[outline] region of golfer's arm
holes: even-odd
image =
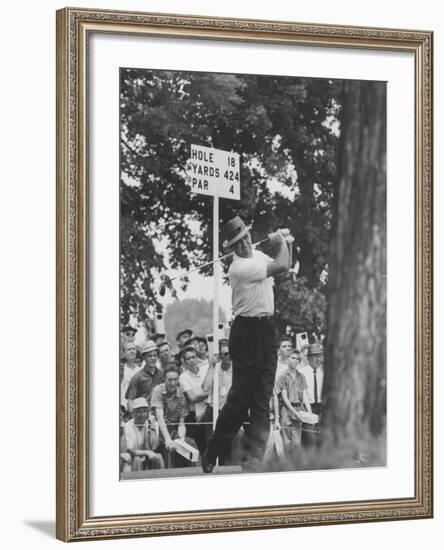
[[[279,251],[273,261],[267,264],[267,277],[278,275],[288,271],[289,267],[290,256],[288,247],[286,242],[283,237],[281,238]]]
[[[293,243],[291,242],[287,242],[286,240],[286,243],[288,251],[288,269],[290,269],[292,265],[293,261]]]

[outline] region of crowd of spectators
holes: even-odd
[[[122,473],[154,469],[187,467],[198,464],[213,430],[213,421],[224,405],[232,383],[232,368],[227,337],[220,339],[218,347],[210,356],[207,339],[193,334],[192,329],[183,329],[177,334],[175,350],[162,334],[157,334],[137,345],[135,341],[136,329],[128,325],[122,330],[120,377],[120,468]],[[294,464],[301,448],[316,445],[319,437],[318,420],[322,409],[323,357],[322,345],[317,341],[300,350],[295,349],[292,338],[284,336],[280,342],[274,390],[270,404],[270,438],[265,458],[272,461],[277,458]],[[233,443],[219,458],[219,465],[239,464],[242,457],[242,450],[248,443],[248,415]]]

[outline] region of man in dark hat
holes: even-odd
[[[250,425],[248,441],[248,457],[242,465],[246,471],[259,471],[269,434],[269,403],[273,388],[277,361],[277,345],[274,312],[273,277],[288,272],[291,257],[284,235],[279,231],[268,236],[270,243],[277,251],[274,259],[259,251],[253,249],[250,231],[241,218],[237,216],[227,223],[223,230],[223,248],[233,251],[233,261],[229,269],[229,278],[232,291],[232,300],[234,319],[230,332],[229,349],[233,371],[232,385],[225,404],[218,418],[214,433],[208,444],[208,448],[202,459],[203,472],[209,473],[213,470],[217,457],[223,454],[230,445],[246,416],[250,411]]]
[[[316,342],[309,345],[307,349],[307,364],[300,368],[300,372],[305,376],[307,387],[311,409],[314,414],[321,415],[322,411],[322,396],[324,376],[324,351],[321,343]],[[321,434],[318,426],[302,431],[302,444],[305,449],[321,443]]]
[[[181,362],[181,352],[182,350],[185,346],[187,341],[192,337],[193,333],[194,332],[190,329],[184,329],[180,331],[179,331],[176,337],[176,342],[178,346],[179,349],[175,356],[176,363],[177,362],[180,366]]]
[[[135,328],[130,325],[127,325],[122,328],[122,343],[130,342],[134,342],[135,340],[135,334],[137,333],[137,329]]]
[[[308,392],[310,399],[310,403],[313,413],[320,414],[322,407],[322,395],[324,375],[324,369],[323,365],[324,361],[324,352],[322,344],[318,342],[316,342],[309,345],[307,349],[307,356],[308,364],[307,364],[299,369],[306,379]]]
[[[165,334],[161,333],[155,333],[152,337],[152,339],[158,347],[165,342],[166,342],[165,338]]]
[[[158,345],[159,355],[159,361],[161,369],[165,371],[166,367],[173,364],[178,366],[176,361],[172,353],[170,344],[166,341]]]
[[[190,329],[184,329],[180,331],[179,331],[176,337],[176,341],[178,345],[180,348],[184,347],[185,343],[192,337],[193,333],[194,332]]]

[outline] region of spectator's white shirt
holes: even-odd
[[[219,384],[218,409],[220,410],[224,405],[226,401],[228,392],[230,390],[232,383],[232,367],[226,370],[222,369],[219,362],[218,366],[219,378]],[[213,407],[213,400],[214,376],[211,383],[210,391],[207,402]]]
[[[131,379],[143,366],[135,366],[134,368],[130,368],[126,362],[123,368],[123,376],[120,389],[121,400],[121,404],[127,409],[127,399],[125,399],[126,392],[128,388]]]
[[[307,388],[311,404],[315,402],[314,395],[314,370],[308,363],[299,369],[299,370],[305,377],[307,384]],[[324,368],[319,366],[316,370],[316,374],[318,395],[318,402],[322,402],[322,392],[324,376]]]
[[[134,418],[124,425],[124,431],[126,443],[126,448],[136,450],[149,450],[149,425],[147,420],[141,429],[134,425]]]
[[[208,358],[204,359],[197,358],[197,363],[199,367],[199,375],[202,379],[202,381],[203,381],[208,371],[209,367],[209,360]]]
[[[275,377],[275,382],[277,382],[278,378],[286,371],[288,367],[288,363],[286,362],[281,361],[281,359],[278,359],[276,372]]]
[[[190,390],[201,392],[202,390],[202,383],[204,378],[202,375],[200,369],[197,374],[195,374],[189,370],[185,370],[179,377],[180,388],[183,393]],[[199,417],[204,411],[206,407],[206,401],[199,401],[201,402],[194,403],[188,402],[190,410],[194,410],[196,417]]]

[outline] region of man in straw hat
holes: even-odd
[[[291,258],[284,236],[280,231],[269,235],[270,244],[278,249],[274,259],[259,251],[253,249],[250,230],[238,215],[227,223],[222,232],[224,248],[233,252],[233,261],[229,269],[229,278],[232,291],[232,300],[234,320],[230,330],[229,348],[233,371],[232,385],[225,404],[218,418],[213,436],[209,439],[208,448],[201,461],[204,473],[212,473],[217,457],[227,451],[248,413],[250,413],[250,427],[248,437],[248,456],[241,466],[248,471],[259,471],[269,433],[269,403],[273,388],[277,361],[277,351],[276,328],[273,316],[274,312],[273,277],[288,271]]]

